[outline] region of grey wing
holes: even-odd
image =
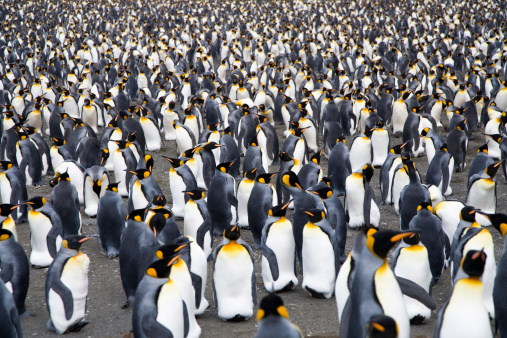
[[[192,280],[192,284],[194,288],[195,292],[195,303],[196,308],[199,308],[201,301],[202,291],[201,293],[202,287],[202,278],[198,275],[194,273],[190,272],[190,273]]]
[[[73,297],[72,293],[63,283],[60,279],[61,275],[61,271],[54,271],[51,273],[51,269],[48,273],[48,278],[50,279],[48,284],[50,289],[47,290],[48,294],[48,309],[50,312],[49,305],[49,290],[51,289],[58,294],[62,301],[64,306],[66,320],[68,320],[72,317],[73,313]],[[66,262],[67,262],[68,258],[62,263],[62,269]]]
[[[434,301],[430,295],[421,287],[417,284],[407,279],[400,277],[396,276],[398,283],[403,294],[409,297],[417,300],[427,307],[432,310],[436,310],[436,305]]]
[[[245,247],[249,253],[251,260],[253,269],[252,272],[251,282],[252,292],[252,300],[255,305],[257,304],[256,284],[255,268],[255,264],[253,256],[253,253],[251,248],[248,244],[244,243],[238,243]]]

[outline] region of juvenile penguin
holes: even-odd
[[[275,338],[279,337],[294,338],[299,338],[303,337],[303,334],[299,328],[290,322],[288,312],[284,305],[282,298],[273,293],[274,294],[269,294],[261,300],[258,312],[257,314],[258,328],[255,338]]]
[[[308,216],[308,222],[303,228],[302,255],[303,278],[302,287],[305,289],[315,298],[324,298],[328,299],[332,297],[334,293],[336,279],[340,266],[340,253],[334,232],[328,220],[324,211],[319,209],[313,209],[304,211]]]
[[[64,238],[69,235],[76,235],[81,233],[81,219],[80,208],[77,190],[71,182],[68,173],[62,173],[58,178],[58,183],[53,189],[51,193],[52,202],[54,210],[58,213],[62,222],[62,237]]]
[[[257,168],[253,168],[253,169],[244,173],[244,177],[239,183],[237,187],[237,192],[236,196],[238,203],[237,213],[238,217],[238,224],[241,228],[245,228],[249,226],[248,215],[248,203],[252,190],[254,186],[256,176]]]
[[[270,182],[271,178],[277,174],[261,174],[257,176],[247,204],[248,219],[248,223],[254,239],[253,248],[258,250],[261,246],[262,231],[265,225],[265,222],[268,216],[269,210],[276,204],[278,199],[276,191],[274,187]]]
[[[483,303],[483,283],[481,280],[485,267],[486,259],[487,255],[482,251],[474,250],[469,250],[460,263],[460,268],[465,276],[456,282],[453,287],[450,297],[439,312],[435,333],[435,338],[456,336],[463,337],[493,337],[488,312]]]
[[[228,225],[236,224],[238,202],[235,193],[235,180],[228,172],[233,163],[233,162],[220,163],[216,168],[216,172],[211,181],[208,191],[207,205],[211,218],[212,223],[213,235],[219,236]]]
[[[346,181],[346,190],[345,207],[346,215],[350,227],[355,228],[366,226],[372,226],[378,228],[380,220],[380,211],[376,203],[374,193],[370,185],[371,178],[373,177],[374,167],[370,164],[364,164],[362,169],[358,170],[349,176]]]
[[[50,315],[50,319],[47,324],[48,329],[59,334],[79,331],[90,322],[84,319],[85,315],[88,289],[88,272],[90,260],[88,256],[80,251],[81,244],[91,238],[79,235],[69,235],[63,240],[62,246],[48,270],[45,291],[47,308]]]
[[[192,237],[201,248],[207,258],[211,254],[213,237],[211,226],[211,217],[208,211],[207,202],[205,198],[206,196],[204,190],[200,188],[195,188],[197,189],[187,190],[183,192],[191,197],[185,205],[184,212],[184,220],[183,224],[184,230],[184,235]]]
[[[288,291],[299,284],[296,274],[296,268],[295,243],[293,233],[292,224],[286,217],[287,208],[291,201],[285,204],[275,206],[269,210],[268,217],[262,232],[261,248],[262,252],[261,268],[264,285],[269,292],[277,292]]]
[[[47,203],[45,198],[38,196],[30,199],[26,202],[33,208],[28,213],[28,220],[30,227],[30,243],[31,247],[30,262],[32,266],[41,267],[48,267],[56,256],[62,242],[62,223],[59,215],[50,203]]]
[[[235,321],[242,321],[250,318],[253,314],[253,307],[257,303],[255,269],[252,250],[249,245],[240,238],[240,232],[238,227],[229,225],[223,232],[224,239],[216,248],[213,255],[213,271],[212,275],[215,304],[218,309],[218,315],[222,320]]]
[[[184,191],[197,188],[197,182],[190,168],[180,159],[169,158],[164,156],[171,164],[172,166],[169,171],[169,184],[173,201],[172,211],[176,217],[184,217],[185,204],[189,199],[189,195],[184,193]]]
[[[153,337],[157,336],[184,337],[188,334],[188,313],[179,288],[177,284],[169,277],[172,267],[178,258],[178,256],[174,257],[155,261],[148,266],[137,290],[133,309],[132,318],[133,332],[136,337]]]
[[[97,213],[97,222],[99,239],[106,255],[111,259],[119,255],[119,252],[121,244],[121,238],[125,228],[127,213],[123,200],[118,192],[118,183],[110,183],[107,186],[103,195],[98,202]]]

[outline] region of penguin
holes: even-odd
[[[274,338],[278,337],[295,338],[301,338],[304,336],[300,329],[290,322],[288,312],[284,305],[282,298],[273,293],[267,295],[261,300],[258,312],[257,313],[258,329],[255,338]]]
[[[445,265],[445,259],[446,255],[450,250],[450,243],[442,229],[442,222],[439,217],[433,214],[431,204],[424,202],[419,205],[417,209],[417,214],[412,219],[409,224],[409,230],[419,232],[420,241],[428,251],[428,256],[432,278],[432,285],[437,283],[441,276]],[[400,229],[404,231],[408,229]]]
[[[283,144],[281,151],[285,152],[297,160],[303,165],[307,163],[308,159],[308,149],[305,138],[304,139],[303,132],[308,128],[295,128],[294,130],[293,128]]]
[[[58,177],[63,173],[67,173],[72,184],[76,188],[78,200],[80,205],[84,205],[84,196],[83,192],[84,186],[84,174],[85,168],[76,161],[74,160],[66,160],[55,169],[55,176]]]
[[[444,196],[448,196],[452,195],[452,189],[450,185],[451,180],[454,169],[454,160],[451,154],[448,153],[447,149],[447,145],[448,144],[444,143],[438,152],[434,156],[428,167],[426,174],[426,184],[429,185],[431,184],[439,188]]]
[[[200,188],[193,189],[184,191],[190,198],[185,205],[184,210],[184,214],[183,231],[185,236],[189,236],[195,239],[196,242],[203,251],[205,256],[209,257],[212,250],[213,238],[211,226],[211,217],[208,211],[206,197],[204,190]]]
[[[104,167],[100,166],[93,166],[84,170],[84,185],[83,189],[84,209],[85,214],[92,218],[96,217],[99,199],[103,196],[109,183],[109,178],[108,171]]]
[[[118,256],[121,244],[121,240],[126,224],[127,212],[123,200],[118,192],[118,183],[109,183],[106,188],[103,194],[100,198],[97,205],[97,222],[99,238],[105,254],[108,258],[112,259]]]
[[[132,316],[132,321],[134,336],[139,337],[169,336],[176,337],[185,337],[188,333],[188,313],[179,288],[177,284],[169,277],[173,266],[177,260],[178,256],[172,258],[157,260],[149,265],[137,289]]]
[[[454,235],[460,221],[460,211],[466,206],[463,202],[455,200],[446,200],[439,203],[433,207],[433,213],[439,217],[442,221],[442,229],[450,242],[452,242]]]
[[[431,206],[431,197],[428,189],[421,184],[419,176],[417,174],[414,162],[410,160],[404,162],[404,169],[409,177],[409,183],[405,186],[401,192],[399,200],[400,229],[409,229],[409,224],[412,219],[417,213],[417,208],[423,203],[427,203]]]
[[[179,120],[179,116],[177,112],[173,109],[175,109],[175,103],[176,102],[173,101],[169,102],[167,107],[163,111],[163,116],[164,136],[165,140],[176,140],[176,132],[173,123],[174,120]]]
[[[88,272],[90,261],[88,256],[80,251],[81,245],[92,237],[78,235],[69,235],[62,241],[62,245],[57,255],[47,271],[45,292],[47,308],[50,315],[50,319],[47,324],[48,329],[59,334],[63,334],[69,332],[78,332],[90,322],[84,320],[86,308],[88,289]]]
[[[295,244],[291,222],[286,217],[287,208],[290,203],[290,201],[285,204],[275,206],[269,210],[265,225],[262,230],[261,249],[262,254],[261,265],[263,282],[267,290],[271,292],[279,292],[288,291],[299,284],[296,274],[296,267]]]
[[[131,172],[137,168],[137,161],[132,151],[129,146],[129,141],[112,141],[118,146],[116,150],[112,153],[113,162],[113,166],[115,181],[119,183],[118,188],[119,192],[122,197],[126,197],[129,196],[129,185],[131,176]]]
[[[210,214],[212,223],[213,235],[219,236],[228,225],[236,225],[238,201],[236,197],[236,189],[234,179],[228,172],[234,162],[228,162],[217,165],[215,174],[212,179],[208,191],[207,206]]]
[[[0,165],[4,171],[0,173],[0,197],[3,202],[15,205],[21,204],[19,208],[14,209],[11,214],[14,220],[15,220],[19,223],[24,223],[28,221],[27,206],[24,202],[28,199],[27,189],[24,181],[23,176],[18,167],[14,166],[10,161],[0,161]]]
[[[362,169],[365,164],[370,164],[372,160],[372,149],[371,136],[374,129],[368,129],[364,130],[363,134],[354,138],[350,147],[349,155],[351,166],[352,173]]]
[[[0,335],[7,337],[23,337],[23,334],[19,316],[16,307],[13,296],[3,281],[0,281]]]
[[[23,133],[20,140],[16,144],[16,157],[18,166],[20,170],[24,175],[27,186],[32,186],[43,185],[42,178],[43,165],[41,156],[37,148],[33,142]]]
[[[233,166],[229,170],[230,174],[237,180],[242,179],[239,172],[240,166],[240,152],[235,140],[231,137],[230,128],[225,128],[222,136],[220,139],[220,145],[222,146],[220,149],[220,156],[219,163],[230,162],[234,162]]]
[[[473,175],[469,180],[467,195],[465,204],[473,206],[487,213],[496,213],[497,202],[496,181],[495,175],[502,162],[497,162],[486,167],[482,173]]]
[[[129,195],[129,199],[127,209],[128,212],[139,209],[148,207],[154,196],[158,195],[162,195],[162,191],[160,187],[156,181],[150,170],[146,169],[138,169],[130,172],[136,176],[136,177],[131,180],[130,184]]]
[[[434,129],[430,128],[424,128],[421,132],[420,137],[423,138],[424,136],[424,143],[426,155],[428,160],[428,164],[432,162],[433,157],[440,148],[444,145],[445,141]]]
[[[395,320],[391,317],[383,315],[373,315],[367,324],[367,328],[366,337],[369,338],[394,338],[398,337],[399,330]]]
[[[337,139],[335,146],[332,149],[328,158],[328,175],[331,180],[331,187],[333,190],[333,194],[336,194],[337,196],[341,196],[345,194],[345,185],[347,177],[352,174],[352,170],[349,155],[349,151],[345,143],[346,141],[344,137]]]
[[[176,136],[177,152],[178,154],[182,154],[188,149],[195,147],[196,143],[196,135],[194,135],[190,129],[177,120],[173,120],[173,127],[175,131]]]
[[[468,144],[468,139],[467,135],[465,131],[465,127],[466,119],[456,125],[456,127],[450,131],[449,131],[445,142],[448,146],[448,151],[454,159],[454,169],[456,172],[463,171],[466,166],[466,155]]]
[[[304,165],[298,173],[298,177],[300,181],[301,185],[305,190],[316,184],[321,180],[323,175],[322,170],[320,163],[321,157],[323,150],[317,152],[310,157],[310,161]]]
[[[477,149],[477,153],[472,162],[469,170],[467,182],[467,186],[469,185],[470,179],[473,175],[482,173],[486,168],[488,166],[494,163],[493,158],[488,155],[488,148],[487,144],[485,144]],[[506,162],[502,162],[503,167]]]
[[[394,252],[392,261],[391,268],[396,276],[409,280],[417,284],[429,293],[432,282],[430,266],[430,262],[428,258],[429,250],[425,246],[421,244],[419,234],[415,234],[405,237]],[[431,310],[417,300],[406,295],[403,296],[411,324],[421,324],[430,319],[431,315]]]
[[[257,302],[256,285],[255,268],[252,251],[249,245],[240,238],[240,231],[238,227],[234,225],[228,225],[223,233],[223,241],[215,249],[213,255],[213,269],[212,276],[215,304],[218,310],[218,315],[222,320],[233,321],[242,321],[250,318],[253,314],[253,308]],[[229,283],[232,279],[236,282],[233,284]]]
[[[404,144],[394,146],[390,150],[388,155],[386,159],[382,165],[379,176],[379,184],[381,195],[381,205],[392,204],[391,192],[391,188],[392,178],[394,175],[395,169],[402,163],[401,152],[406,144],[407,143],[402,143]]]
[[[28,260],[23,248],[15,239],[11,231],[4,228],[0,228],[0,278],[5,284],[13,295],[16,308],[20,317],[30,317],[34,315],[26,310],[25,302],[29,285],[29,277],[30,273]]]
[[[302,252],[302,266],[303,276],[302,287],[308,291],[314,298],[324,298],[328,299],[332,297],[334,293],[336,277],[340,268],[340,253],[334,232],[328,220],[324,211],[319,209],[313,209],[304,211],[308,216],[308,222],[304,227],[303,231]]]
[[[435,338],[451,336],[470,337],[493,337],[488,312],[484,305],[482,296],[484,287],[481,278],[485,269],[485,265],[487,256],[485,252],[476,250],[469,250],[460,262],[460,268],[465,275],[454,284],[449,298],[439,312],[438,318],[435,330]]]
[[[58,213],[54,210],[53,206],[42,197],[35,196],[25,202],[33,208],[28,213],[28,220],[30,228],[30,243],[31,247],[30,262],[32,266],[39,267],[48,267],[56,256],[62,242],[62,222]]]
[[[259,125],[257,126],[258,136],[259,145],[264,151],[266,155],[266,159],[268,166],[274,164],[278,164],[279,145],[278,138],[276,131],[273,125],[272,126],[265,116],[259,115]]]
[[[380,168],[384,163],[389,153],[390,147],[389,134],[385,126],[383,121],[377,121],[377,122],[371,136],[372,156],[372,165],[376,168]]]
[[[189,195],[184,193],[184,191],[198,188],[197,187],[197,182],[190,168],[179,159],[174,159],[163,156],[165,158],[170,162],[172,166],[169,172],[169,185],[171,189],[171,193],[173,200],[173,204],[172,211],[176,217],[184,217],[185,204],[189,199]]]
[[[275,174],[268,173],[266,174],[258,174],[253,187],[247,204],[248,222],[254,241],[253,246],[252,244],[253,249],[261,249],[261,244],[262,232],[270,209],[275,205],[278,199],[276,191],[270,181]]]
[[[10,231],[11,232],[13,237],[16,242],[18,241],[16,226],[15,222],[11,216],[10,216],[13,211],[20,207],[20,205],[2,204],[0,204],[0,228],[2,228]]]
[[[141,114],[139,121],[141,127],[144,133],[146,142],[146,150],[150,151],[154,151],[156,152],[160,151],[162,145],[162,141],[158,126],[156,121],[152,114],[144,107],[140,106]]]
[[[81,218],[80,209],[77,190],[71,182],[68,173],[62,173],[58,178],[58,182],[51,192],[52,203],[54,211],[60,216],[62,227],[62,237],[64,238],[69,235],[77,235],[81,234]]]
[[[346,217],[351,228],[356,228],[364,226],[372,226],[378,228],[380,223],[380,211],[376,203],[374,193],[370,185],[371,178],[373,177],[374,167],[370,164],[365,164],[361,170],[358,170],[349,176],[346,181],[346,190],[345,205]]]
[[[392,115],[391,119],[394,137],[402,137],[404,125],[409,113],[408,112],[409,108],[406,101],[412,95],[411,90],[403,93],[401,97],[397,100],[393,102],[392,109]]]
[[[238,222],[238,226],[241,228],[249,228],[248,211],[248,202],[255,182],[257,167],[256,167],[251,170],[245,172],[243,179],[239,182],[237,187],[236,196],[238,204],[237,212]]]
[[[255,134],[248,143],[248,147],[245,154],[245,158],[243,162],[243,174],[255,168],[258,170],[257,174],[266,174],[268,171],[268,164],[266,160],[266,155],[264,151],[260,146],[256,135]]]
[[[50,153],[52,166],[53,168],[57,168],[66,160],[72,160],[73,158],[72,154],[70,152],[67,148],[66,146],[66,142],[63,138],[59,138],[53,137],[52,139],[54,143],[54,144],[50,149]]]

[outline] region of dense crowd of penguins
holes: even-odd
[[[214,301],[222,320],[241,321],[252,317],[257,300],[253,249],[260,249],[263,286],[271,293],[260,302],[258,337],[299,337],[303,333],[288,320],[288,313],[277,293],[300,286],[316,298],[336,298],[341,337],[410,337],[410,325],[427,321],[436,307],[430,291],[448,266],[453,284],[451,294],[439,312],[435,337],[492,337],[491,317],[502,337],[507,337],[507,254],[496,265],[490,224],[506,236],[507,216],[496,212],[496,171],[506,172],[507,136],[507,44],[504,2],[432,1],[271,2],[51,1],[3,2],[0,6],[0,112],[1,116],[0,231],[0,336],[22,337],[20,317],[32,315],[25,308],[30,268],[48,268],[45,295],[50,318],[46,328],[61,334],[84,328],[90,258],[79,249],[90,237],[81,234],[81,212],[96,219],[98,236],[107,257],[119,257],[121,279],[127,299],[125,307],[133,306],[132,322],[134,337],[198,337],[202,333],[196,318],[210,306],[204,294],[207,278],[212,278]],[[178,151],[168,155],[170,204],[152,174],[155,163],[151,154],[173,144]],[[399,217],[399,230],[381,229],[379,203],[393,205]],[[453,173],[468,175],[466,203],[450,199]],[[28,258],[17,240],[16,224],[29,222],[31,251]],[[485,139],[469,168],[465,168],[468,139]],[[52,187],[51,201],[42,196],[28,196],[27,186],[48,184]],[[426,155],[429,166],[424,180],[411,159]],[[348,228],[359,228],[351,252],[344,251]],[[379,170],[380,200],[373,193],[371,178]],[[241,240],[239,228],[252,232],[253,244]],[[223,242],[213,248],[213,236],[223,236]],[[327,169],[320,166],[323,155],[329,160]],[[397,245],[389,266],[386,256]],[[207,276],[207,264],[213,264],[212,276]],[[183,228],[178,228],[175,218],[183,218]],[[393,134],[400,142],[389,143]]]

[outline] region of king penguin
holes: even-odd
[[[303,334],[299,328],[290,322],[288,312],[284,305],[282,298],[275,294],[269,294],[261,300],[258,312],[257,314],[258,328],[255,338],[275,338],[279,337],[294,338],[302,338]]]
[[[249,227],[248,214],[248,203],[255,181],[257,168],[253,168],[253,169],[245,172],[243,179],[239,183],[237,187],[237,192],[236,196],[238,203],[237,213],[238,217],[238,224],[241,228],[245,228]]]
[[[269,211],[278,201],[276,190],[270,181],[275,174],[268,173],[257,175],[257,176],[247,204],[248,219],[248,223],[254,239],[253,248],[258,250],[261,246],[262,231],[265,225],[265,222],[268,216]]]
[[[380,223],[380,211],[376,203],[374,193],[370,185],[371,178],[373,177],[374,167],[370,164],[364,164],[362,169],[358,170],[349,176],[346,181],[346,190],[345,205],[346,217],[351,228],[356,228],[364,226],[372,226],[378,228]]]
[[[105,254],[111,259],[118,256],[121,244],[121,238],[125,228],[126,223],[127,213],[123,200],[118,192],[118,183],[111,183],[106,186],[105,192],[98,202],[97,211],[97,222],[99,238]]]
[[[189,195],[184,193],[184,191],[197,188],[197,182],[190,168],[180,159],[169,158],[164,156],[171,164],[172,166],[169,172],[169,184],[173,201],[172,211],[176,217],[184,217],[185,204],[189,199]]]
[[[185,236],[189,236],[195,239],[196,243],[201,247],[206,257],[210,256],[212,250],[213,238],[211,226],[211,217],[208,210],[205,192],[202,188],[197,188],[190,190],[185,190],[184,193],[191,197],[185,205],[184,212],[183,232]]]
[[[58,183],[53,189],[51,193],[52,202],[54,210],[58,213],[62,222],[62,237],[64,238],[69,235],[76,235],[81,233],[81,218],[79,201],[77,191],[73,184],[71,182],[68,173],[62,173],[58,178]]]
[[[208,197],[207,202],[208,210],[210,214],[212,222],[213,235],[219,236],[228,225],[236,225],[238,203],[235,192],[236,188],[234,179],[228,172],[233,163],[233,162],[220,163],[216,168],[216,172],[211,181],[208,191]]]
[[[13,296],[10,291],[6,286],[3,281],[0,281],[0,335],[7,337],[23,337],[22,329],[18,312],[16,308]],[[1,259],[0,262],[1,265]]]

